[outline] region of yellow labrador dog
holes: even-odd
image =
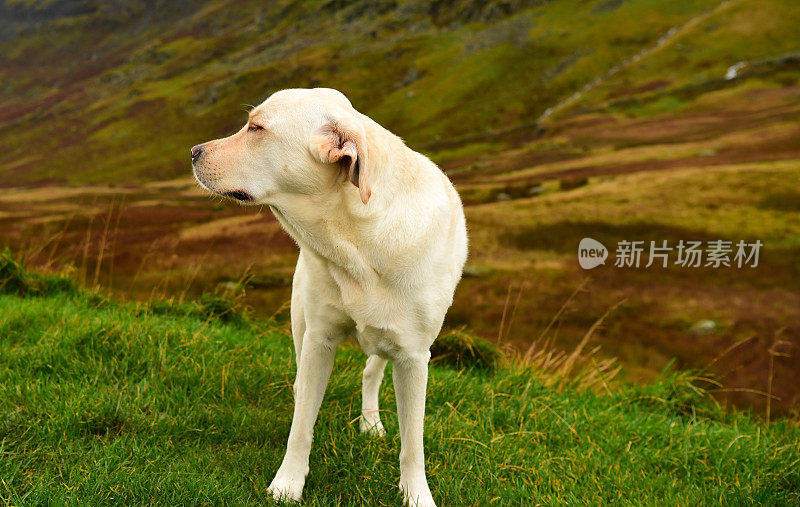
[[[248,204],[267,205],[300,247],[292,288],[291,323],[296,354],[295,407],[285,456],[268,490],[276,499],[300,500],[308,471],[313,429],[332,368],[336,347],[347,334],[353,334],[368,357],[363,374],[363,403],[359,429],[378,436],[385,434],[379,415],[378,394],[387,360],[392,362],[401,440],[399,486],[408,505],[434,506],[424,469],[423,426],[430,346],[438,335],[467,257],[467,238],[463,208],[456,190],[439,168],[426,157],[408,148],[402,140],[354,109],[346,96],[333,89],[287,89],[276,93],[250,112],[248,123],[232,136],[195,146],[191,150],[194,176],[206,190]]]

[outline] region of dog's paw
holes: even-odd
[[[281,502],[298,502],[301,500],[305,477],[297,478],[287,474],[283,474],[279,471],[268,488],[268,491],[274,500]]]
[[[383,437],[386,433],[386,432],[379,418],[369,419],[365,418],[362,414],[359,419],[359,424],[360,432],[367,435],[375,437]]]
[[[411,507],[437,507],[434,501],[426,479],[416,480],[405,480],[401,478],[399,486],[401,493],[402,491],[404,505]]]

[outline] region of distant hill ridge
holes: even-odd
[[[199,141],[228,133],[243,122],[245,104],[254,104],[280,88],[326,86],[341,89],[361,110],[436,158],[443,147],[474,145],[504,141],[502,133],[517,130],[513,138],[531,138],[538,134],[531,124],[548,109],[653,44],[669,30],[703,14],[702,21],[681,32],[663,49],[620,72],[555,116],[605,107],[611,101],[650,96],[654,82],[660,92],[722,76],[736,61],[772,59],[799,49],[795,33],[800,7],[788,0],[722,2],[711,0],[684,2],[631,0],[489,1],[466,0],[247,2],[228,0],[158,2],[57,0],[49,1],[0,1],[0,186],[50,182],[88,183],[109,181],[158,180],[187,174],[186,149]]]

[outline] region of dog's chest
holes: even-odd
[[[334,266],[330,271],[331,276],[335,281],[338,302],[336,306],[352,320],[355,328],[355,337],[363,351],[370,355],[374,354],[388,358],[394,357],[396,351],[402,348],[400,341],[405,320],[408,301],[381,282],[367,288],[360,285],[343,270]]]
[[[372,326],[365,326],[362,328],[357,328],[355,335],[356,339],[364,353],[368,355],[376,355],[385,359],[392,360],[396,359],[403,348],[400,342],[401,335],[392,329],[380,328],[376,328]]]

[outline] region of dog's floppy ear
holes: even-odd
[[[366,169],[366,149],[363,131],[356,127],[348,127],[342,121],[331,120],[324,125],[312,136],[310,149],[315,158],[323,163],[338,164],[346,174],[349,181],[359,189],[362,202],[366,205],[371,195],[371,189],[369,183],[369,175]]]

